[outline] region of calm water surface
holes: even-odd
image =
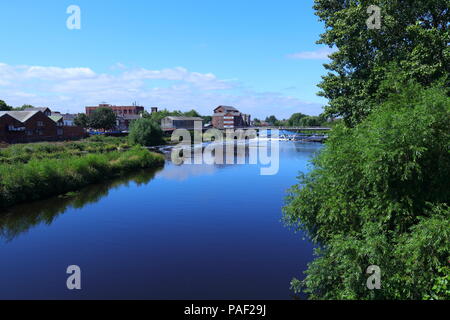
[[[321,147],[318,143],[282,142],[280,146],[280,169],[278,175],[261,177],[259,165],[228,165],[224,166],[192,165],[176,166],[168,162],[163,169],[139,172],[127,177],[88,187],[73,197],[55,198],[16,207],[0,212],[0,299],[95,299],[99,298],[118,299],[292,299],[292,293],[289,289],[289,282],[294,277],[301,277],[306,265],[312,258],[312,245],[299,234],[295,234],[281,223],[281,209],[287,189],[296,182],[297,173],[309,171],[308,162]],[[66,268],[70,265],[80,265],[82,272],[82,291],[69,291],[66,287]]]

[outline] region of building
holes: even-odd
[[[34,107],[32,108],[27,108],[22,111],[26,111],[28,112],[33,111],[40,111],[46,115],[46,116],[50,116],[52,113],[51,109],[46,107]]]
[[[200,122],[200,128],[204,127],[203,126],[203,119],[199,117],[193,117],[173,116],[169,116],[164,118],[161,120],[161,128],[166,131],[178,129],[184,129],[193,130],[194,128],[195,122]]]
[[[75,120],[78,115],[77,114],[73,114],[65,113],[67,114],[62,114],[64,125],[65,126],[76,126],[75,124]]]
[[[214,111],[212,118],[212,124],[214,128],[221,129],[227,129],[240,128],[247,127],[251,125],[251,116],[246,114],[241,113],[240,111],[233,107],[229,106],[218,106]]]
[[[86,115],[89,116],[97,109],[100,108],[109,108],[118,116],[135,115],[139,115],[145,111],[145,108],[142,106],[135,106],[137,105],[129,106],[118,106],[107,104],[99,104],[99,106],[86,106]]]
[[[122,115],[117,116],[116,127],[117,130],[122,131],[128,131],[132,122],[138,119],[142,118],[142,114],[137,115],[133,114],[127,114],[127,115],[120,116]]]
[[[80,138],[86,136],[82,127],[65,127],[62,116],[54,115],[47,116],[48,112],[45,110],[41,111],[41,109],[31,109],[28,111],[0,111],[0,141],[8,143],[23,143],[43,141],[49,141],[66,140]]]

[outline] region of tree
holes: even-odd
[[[315,116],[306,116],[299,120],[300,126],[305,127],[313,127],[320,126],[321,124],[321,120],[319,117]]]
[[[1,100],[0,101],[0,111],[9,111],[13,109],[13,108],[5,103],[5,101]]]
[[[287,125],[290,126],[301,126],[301,122],[300,122],[302,118],[306,117],[307,116],[301,113],[293,113],[289,119],[288,118]]]
[[[328,116],[342,116],[347,126],[354,126],[387,99],[387,95],[379,90],[380,85],[386,78],[388,72],[394,68],[401,69],[406,80],[414,80],[427,88],[439,81],[445,87],[450,89],[450,50],[448,44],[450,40],[449,26],[450,14],[448,0],[360,0],[315,0],[316,15],[325,23],[326,29],[318,43],[339,49],[331,55],[332,62],[324,65],[329,71],[319,86],[322,90],[318,94],[330,100],[326,110]],[[382,11],[382,20],[381,29],[368,30],[366,23],[368,17],[367,8],[371,5],[378,5]]]
[[[269,123],[271,125],[276,125],[277,121],[278,122],[277,118],[273,115],[272,115],[268,117],[266,117],[265,122]]]
[[[89,126],[89,119],[86,114],[82,113],[80,114],[79,114],[75,117],[74,122],[75,125],[84,128],[88,128]]]
[[[163,133],[158,123],[150,119],[142,118],[134,121],[131,125],[129,136],[129,140],[131,144],[138,144],[144,146],[151,146],[158,145],[163,143]]]
[[[116,116],[113,111],[109,108],[98,108],[93,111],[93,113],[89,116],[89,120],[88,123],[89,127],[96,129],[101,129],[108,130],[113,129],[116,125]]]
[[[170,111],[166,109],[151,113],[144,113],[144,118],[147,118],[152,120],[157,123],[161,123],[161,120],[166,117],[169,116],[181,116],[184,114],[180,111]]]
[[[213,122],[212,121],[212,116],[202,116],[203,121],[205,124]]]
[[[195,110],[193,109],[189,111],[184,113],[184,116],[189,117],[201,117],[199,113]]]
[[[316,259],[309,265],[304,281],[293,280],[292,285],[296,291],[304,290],[313,299],[450,299],[449,267],[450,247],[450,190],[447,185],[450,180],[450,100],[444,88],[426,88],[416,83],[399,83],[386,82],[384,86],[399,89],[396,93],[390,94],[384,103],[353,128],[338,124],[332,131],[324,149],[313,162],[315,168],[309,174],[301,175],[299,184],[292,188],[284,210],[284,221],[293,228],[303,231],[317,244]],[[368,290],[365,285],[366,281],[365,270],[370,265],[378,265],[382,271],[382,290]]]

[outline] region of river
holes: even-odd
[[[290,279],[301,276],[312,256],[313,245],[299,233],[295,234],[281,223],[282,209],[287,189],[295,183],[299,172],[307,172],[310,168],[308,162],[320,148],[320,144],[296,142],[280,142],[280,168],[276,175],[260,175],[260,165],[174,165],[170,161],[161,169],[138,172],[128,176],[88,187],[73,195],[48,199],[3,210],[0,214],[0,299],[295,299],[289,288]],[[78,265],[81,269],[81,290],[68,290],[66,286],[67,275],[66,270],[69,265]]]

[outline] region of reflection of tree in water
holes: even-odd
[[[92,185],[82,189],[79,192],[65,196],[56,197],[31,203],[18,205],[3,211],[0,215],[0,238],[4,238],[7,242],[11,241],[18,236],[33,227],[43,223],[51,225],[58,216],[64,213],[70,208],[74,208],[78,209],[84,207],[85,205],[98,202],[102,198],[108,195],[110,190],[122,186],[128,186],[130,182],[135,182],[138,186],[149,183],[162,168],[157,169],[145,170],[101,183],[101,184]]]

